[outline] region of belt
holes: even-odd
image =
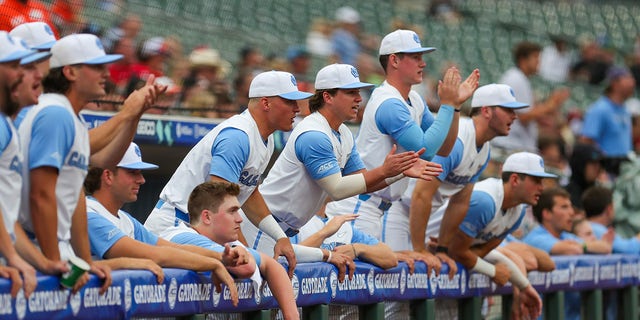
[[[284,231],[287,236],[288,237],[292,237],[298,234],[299,232],[299,230],[298,229],[294,229],[290,227],[287,227],[286,231],[285,229]],[[287,223],[283,221],[274,215],[272,215],[277,222],[280,223],[285,224]]]
[[[179,219],[185,222],[189,223],[190,221],[190,219],[189,214],[184,212],[180,210],[176,207],[174,207],[175,212],[175,216]],[[155,207],[155,208],[159,209],[160,208],[164,205],[165,201],[160,199],[157,203]]]
[[[378,206],[379,209],[383,211],[387,211],[392,206],[392,202],[382,199],[381,199],[380,203]],[[369,194],[360,194],[359,196],[358,194],[358,199],[362,201],[366,201],[370,200],[372,196]]]

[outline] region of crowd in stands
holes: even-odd
[[[513,64],[495,84],[483,84],[481,65],[464,78],[453,62],[438,75],[428,75],[424,69],[434,48],[420,43],[424,31],[396,20],[383,38],[362,31],[361,15],[352,7],[337,8],[334,21],[313,20],[305,44],[293,44],[279,53],[265,55],[257,45],[242,48],[234,65],[222,57],[218,48],[202,45],[185,52],[178,36],[139,38],[144,22],[138,15],[125,15],[115,27],[102,31],[82,20],[82,2],[57,0],[49,8],[37,1],[4,0],[0,14],[0,164],[1,256],[0,275],[24,286],[26,296],[36,288],[35,272],[58,275],[68,270],[65,260],[74,255],[84,259],[108,287],[110,270],[131,268],[151,270],[162,280],[162,266],[212,272],[212,281],[230,286],[232,299],[238,300],[231,275],[269,283],[286,319],[299,318],[290,286],[284,285],[298,262],[329,262],[338,268],[340,281],[354,274],[353,260],[363,260],[384,268],[420,260],[439,272],[443,263],[455,274],[456,262],[473,271],[485,274],[498,284],[514,283],[516,314],[537,317],[543,303],[525,276],[531,270],[552,271],[551,255],[601,254],[616,253],[640,254],[640,225],[634,235],[615,233],[616,209],[613,192],[617,179],[633,166],[640,146],[640,103],[634,97],[640,81],[640,35],[627,66],[614,65],[615,55],[596,40],[584,42],[575,58],[565,37],[553,36],[548,47],[524,40],[513,47]],[[185,115],[225,119],[193,147],[160,194],[158,203],[144,225],[120,209],[126,203],[134,201],[144,180],[141,171],[158,168],[142,160],[140,148],[132,141],[138,119],[145,113]],[[602,96],[581,111],[565,114],[564,105],[572,92],[560,84],[573,80],[602,86]],[[88,132],[77,116],[84,109],[115,112],[110,121]],[[457,23],[463,18],[448,1],[436,1],[429,13]],[[273,131],[291,131],[287,143],[269,173],[265,171],[274,150]],[[530,80],[537,75],[559,85],[545,97],[537,97]],[[388,303],[388,318],[406,318],[408,304]],[[567,319],[580,318],[571,297],[567,298]],[[313,57],[323,57],[326,66],[312,74]],[[358,123],[361,129],[355,137],[345,123]],[[280,268],[276,257],[285,256],[289,269]],[[85,275],[72,289],[78,291],[89,278]]]

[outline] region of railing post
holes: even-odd
[[[383,301],[378,303],[365,305],[361,305],[358,307],[359,311],[359,320],[384,320],[385,310],[385,306]]]
[[[622,310],[623,312],[622,317],[625,319],[637,319],[639,315],[638,298],[638,287],[634,285],[627,287],[623,288],[622,293]]]
[[[565,316],[564,305],[564,291],[557,291],[557,292],[544,293],[543,311],[544,315],[544,319],[564,320]]]
[[[473,297],[460,299],[458,301],[459,319],[477,320],[481,320],[482,318],[481,312],[482,302],[483,297],[477,297]]]
[[[603,294],[601,289],[593,289],[595,290],[582,291],[581,294],[582,305],[584,306],[584,315],[585,319],[594,320],[603,320],[603,306],[602,302]]]
[[[510,319],[511,317],[512,308],[513,302],[513,296],[512,294],[509,294],[501,296],[501,305],[502,319]]]
[[[305,307],[302,308],[302,320],[328,320],[329,316],[329,306],[326,304],[317,305]]]
[[[411,319],[416,320],[435,320],[435,299],[422,299],[420,300],[412,300],[410,303],[410,313]]]
[[[265,310],[259,310],[248,312],[243,313],[242,315],[242,319],[245,320],[270,320],[271,318],[271,312],[270,308]]]

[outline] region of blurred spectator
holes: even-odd
[[[220,57],[218,50],[210,48],[202,47],[193,50],[190,54],[188,59],[190,68],[188,77],[189,81],[194,81],[200,89],[208,91],[212,94],[229,91],[226,84],[220,84],[228,73],[231,67],[230,63]]]
[[[338,62],[351,65],[356,65],[356,59],[361,51],[359,40],[360,26],[360,15],[356,10],[349,6],[345,6],[337,9],[335,14],[335,18],[338,24],[332,35],[331,39],[333,54]]]
[[[329,57],[332,53],[331,41],[330,39],[332,31],[332,27],[330,23],[326,20],[321,18],[317,18],[312,21],[311,26],[306,38],[306,45],[310,53],[318,56],[325,57]]]
[[[164,38],[160,37],[153,37],[143,42],[138,51],[138,59],[139,61],[132,66],[132,76],[129,81],[126,91],[126,95],[142,86],[151,73],[157,78],[164,76],[166,61],[170,54],[164,43]]]
[[[585,115],[580,141],[584,143],[596,144],[604,154],[604,166],[607,171],[615,176],[619,174],[620,163],[628,159],[628,155],[632,150],[631,116],[625,105],[625,101],[633,95],[635,88],[635,80],[628,70],[620,67],[611,67],[607,74],[607,85],[603,95],[589,107]]]
[[[538,126],[538,121],[548,117],[555,118],[560,117],[559,110],[564,102],[568,99],[570,93],[568,89],[564,88],[554,90],[547,99],[541,102],[537,102],[534,96],[532,87],[529,78],[537,74],[538,70],[541,48],[538,44],[524,41],[519,43],[514,47],[513,54],[513,59],[515,66],[506,71],[497,83],[507,84],[513,88],[513,93],[518,101],[521,101],[530,105],[530,107],[518,110],[518,117],[512,125],[509,135],[505,137],[498,137],[492,141],[492,145],[509,152],[516,151],[522,151],[537,152]]]
[[[261,52],[259,48],[251,46],[246,46],[239,51],[240,58],[237,64],[236,69],[239,74],[244,74],[258,70],[263,70],[264,57]]]
[[[578,218],[573,221],[572,229],[572,233],[579,237],[584,241],[592,241],[597,240],[593,232],[593,229],[589,221],[584,218]]]
[[[452,0],[432,0],[427,10],[428,16],[434,17],[449,23],[457,23],[461,18],[461,16]]]
[[[568,48],[567,40],[561,36],[551,36],[552,43],[554,44],[544,47],[540,55],[540,59],[539,72],[541,77],[547,80],[558,83],[565,82],[568,80],[569,71],[571,66],[572,55]]]
[[[86,27],[86,22],[82,16],[82,12],[84,7],[84,0],[55,0],[51,6],[52,19],[54,23],[60,31],[62,36],[70,34],[82,32]]]
[[[216,98],[216,103],[215,108],[218,113],[218,118],[222,118],[224,119],[229,118],[244,111],[247,108],[246,105],[242,107],[235,104],[233,100],[227,95],[218,95]]]
[[[235,98],[234,103],[240,111],[246,109],[249,101],[248,97],[249,89],[251,82],[256,74],[255,72],[245,72],[243,73],[239,73],[237,77],[235,78],[233,83],[234,95]]]
[[[569,193],[572,202],[578,209],[582,209],[582,204],[581,200],[583,191],[595,185],[601,175],[602,169],[601,163],[602,157],[602,153],[596,146],[589,144],[581,144],[579,143],[573,146],[573,151],[569,160],[571,175],[566,189]]]
[[[107,30],[101,39],[106,51],[108,52],[113,50],[116,41],[124,37],[129,38],[135,43],[139,32],[142,26],[142,23],[140,19],[137,15],[130,14],[125,17],[114,27]]]
[[[286,57],[290,67],[286,69],[293,74],[296,79],[298,90],[306,92],[315,92],[313,79],[309,79],[308,73],[311,66],[311,62],[310,55],[305,46],[297,45],[293,45],[288,48],[286,52]],[[309,100],[302,100],[297,102],[301,112],[297,113],[300,118],[310,114],[309,105]]]
[[[626,101],[626,106],[627,110],[631,116],[632,134],[632,140],[633,150],[636,154],[640,153],[640,100],[636,98],[631,98]],[[636,84],[639,82],[636,80]]]
[[[116,90],[120,95],[125,96],[126,94],[126,88],[130,80],[134,74],[133,71],[133,66],[137,61],[135,51],[135,44],[133,38],[122,37],[113,42],[112,50],[106,52],[117,54],[121,54],[124,58],[110,65],[109,66],[110,78],[111,82],[115,84]]]
[[[600,84],[606,77],[607,70],[611,64],[610,55],[602,49],[600,45],[595,41],[591,40],[582,45],[578,62],[571,67],[570,78],[575,81],[579,81],[595,85]]]
[[[198,117],[215,118],[219,118],[219,114],[216,108],[216,99],[211,93],[207,92],[200,91],[195,94],[191,95],[185,102],[184,100],[183,106],[186,108],[195,109],[191,113],[192,116]]]
[[[55,28],[47,7],[43,2],[36,0],[2,0],[2,19],[0,19],[0,29],[8,32],[19,25],[28,22],[35,22],[39,21],[44,22],[51,26],[56,37],[59,38],[58,32]]]
[[[544,161],[546,170],[558,176],[558,180],[544,181],[545,182],[555,182],[561,186],[565,186],[569,183],[569,179],[571,175],[571,170],[565,153],[564,144],[561,139],[548,137],[541,137],[538,142],[538,148]]]

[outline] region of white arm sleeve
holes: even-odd
[[[366,193],[366,184],[363,173],[359,173],[345,176],[342,176],[341,173],[336,173],[316,181],[324,191],[328,193],[332,200],[337,201],[359,194]]]
[[[293,244],[293,249],[298,263],[319,262],[323,262],[323,251],[319,248],[310,247],[301,245]]]
[[[494,249],[489,252],[485,257],[486,260],[492,263],[502,262],[506,264],[508,268],[511,272],[511,276],[509,280],[517,287],[520,289],[524,289],[530,285],[528,278],[524,275],[514,262],[503,254],[498,251]]]

